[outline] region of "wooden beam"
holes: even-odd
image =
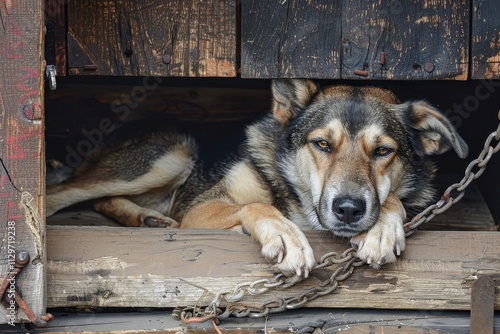
[[[25,1],[2,1],[0,5],[0,74],[0,131],[2,139],[0,141],[0,218],[0,280],[4,279],[6,273],[12,270],[14,252],[24,250],[30,255],[31,261],[15,279],[14,286],[21,290],[25,300],[38,318],[45,310],[45,269],[44,202],[42,195],[45,191],[43,118],[44,110],[43,96],[44,92],[43,27],[43,0],[29,0]],[[0,310],[0,323],[29,320],[23,312],[12,312],[1,305]]]
[[[170,307],[208,303],[215,293],[231,290],[236,284],[274,277],[271,268],[260,255],[260,246],[249,237],[229,232],[173,229],[149,229],[98,227],[49,227],[47,236],[48,266],[48,307]],[[497,273],[500,266],[500,234],[493,232],[425,232],[421,231],[407,240],[407,249],[396,263],[384,266],[380,271],[366,266],[356,269],[352,277],[341,285],[338,293],[321,297],[308,303],[306,307],[407,309],[436,310],[470,310],[470,287],[479,274]],[[308,237],[315,250],[317,258],[330,251],[344,251],[348,246],[345,241],[330,237],[317,232],[308,232]],[[291,289],[270,291],[262,295],[253,297],[251,301],[260,302],[274,298],[290,296],[317,285],[320,278],[329,273],[317,271],[308,279]],[[500,294],[496,293],[495,308],[500,310]]]
[[[317,333],[403,333],[418,334],[441,333],[469,333],[469,316],[467,312],[447,311],[408,311],[386,310],[320,309],[291,310],[283,313],[270,314],[267,318],[229,318],[221,322],[219,327],[223,333],[255,334],[262,333],[296,333],[300,331],[304,333],[312,333],[314,329],[318,329]],[[99,312],[95,313],[75,312],[54,312],[55,318],[46,329],[31,329],[29,333],[79,333],[140,334],[215,333],[210,322],[185,326],[170,316],[171,310],[152,311],[134,312]],[[15,329],[0,326],[0,330],[5,329],[5,332],[16,333],[24,332],[20,326]],[[498,321],[495,330],[500,330],[500,325]],[[496,319],[500,320],[500,314]]]

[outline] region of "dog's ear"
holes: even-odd
[[[273,104],[272,105],[274,117],[283,125],[287,124],[292,118],[296,116],[299,111],[307,106],[315,95],[319,92],[319,87],[313,81],[304,79],[280,79],[278,80],[273,80],[272,85]]]
[[[430,155],[441,154],[453,148],[460,158],[465,158],[468,154],[468,146],[451,124],[447,118],[431,105],[424,101],[416,101],[403,103],[400,110],[404,113],[403,117],[406,125],[413,129],[415,134],[421,145],[420,147],[424,155]]]

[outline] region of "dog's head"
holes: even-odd
[[[368,229],[377,222],[381,206],[391,192],[400,198],[413,196],[424,202],[432,198],[427,184],[435,168],[425,160],[425,156],[439,154],[453,148],[460,157],[466,158],[468,147],[445,117],[433,107],[424,101],[400,103],[392,93],[386,90],[370,87],[331,86],[322,90],[310,80],[275,80],[273,84],[273,112],[284,133],[278,155],[279,167],[293,191],[298,197],[313,228],[332,231],[336,235],[350,237]]]

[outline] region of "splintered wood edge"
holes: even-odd
[[[209,303],[217,293],[233,290],[237,284],[273,277],[272,267],[260,254],[260,246],[250,237],[226,231],[202,230],[123,228],[109,227],[75,227],[47,226],[48,277],[47,296],[48,307],[170,307]],[[462,232],[420,231],[407,240],[407,248],[396,263],[383,266],[381,270],[375,270],[367,266],[357,268],[352,276],[340,285],[337,293],[323,296],[307,303],[306,307],[469,310],[471,284],[481,275],[497,273],[500,266],[500,234],[493,232]],[[281,297],[288,297],[315,286],[330,272],[326,268],[320,272],[313,272],[310,278],[289,289],[278,289],[244,299],[249,303],[257,303]],[[306,232],[318,260],[324,254],[331,251],[341,252],[349,247],[347,240],[339,239],[317,232]],[[498,286],[494,309],[500,309],[500,297]]]

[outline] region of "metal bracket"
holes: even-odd
[[[47,77],[49,81],[49,85],[51,90],[56,90],[57,86],[56,81],[56,77],[57,73],[55,65],[48,65],[47,64],[45,74],[46,72],[46,77]]]
[[[9,262],[9,271],[5,276],[0,285],[0,302],[3,303],[6,308],[15,312],[16,308],[19,307],[23,310],[25,314],[36,327],[45,327],[48,321],[52,320],[54,318],[52,314],[48,313],[41,316],[39,320],[23,298],[15,285],[15,281],[16,277],[29,262],[30,258],[29,254],[25,251],[20,251],[15,254],[15,259],[13,263]]]
[[[500,274],[494,274],[492,275],[482,275],[472,284],[471,291],[471,304],[470,327],[470,333],[493,334],[494,332],[494,310],[495,286],[500,286]]]

